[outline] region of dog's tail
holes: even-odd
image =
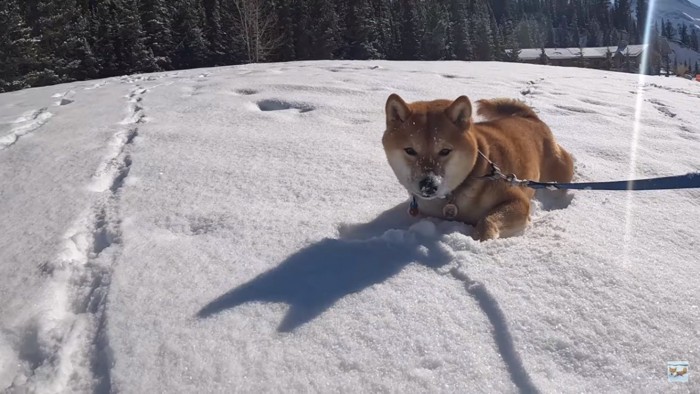
[[[534,120],[540,120],[534,110],[523,102],[518,100],[505,98],[498,98],[500,99],[482,100],[476,101],[479,105],[477,111],[478,115],[482,116],[487,121],[513,116],[531,119]]]

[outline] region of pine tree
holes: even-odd
[[[309,26],[311,30],[310,39],[309,58],[314,59],[333,59],[338,50],[340,45],[340,29],[338,16],[335,8],[333,4],[330,0],[311,0],[309,10],[315,22]]]
[[[348,3],[345,19],[344,41],[346,46],[345,55],[352,59],[362,59],[379,58],[378,46],[374,34],[373,10],[367,0],[350,0]]]
[[[661,25],[660,36],[665,37],[666,37],[666,26],[665,19],[662,18],[661,21]]]
[[[402,22],[403,8],[400,1],[390,0],[388,7],[389,9],[388,25],[389,29],[389,41],[386,47],[387,58],[392,59],[402,59],[402,53],[403,38],[402,33]]]
[[[203,0],[203,4],[205,24],[204,32],[208,45],[208,52],[210,60],[209,64],[214,65],[222,65],[228,63],[226,56],[226,46],[225,33],[222,27],[221,7],[219,0]]]
[[[587,40],[587,46],[592,47],[598,47],[602,46],[602,33],[600,25],[596,19],[590,19],[588,23],[587,36],[586,34]]]
[[[172,11],[166,0],[141,0],[139,6],[139,10],[145,38],[144,43],[149,50],[153,53],[155,63],[160,70],[168,70],[173,68],[171,56],[174,50],[174,46],[171,27],[172,23]]]
[[[536,46],[536,43],[532,41],[533,35],[530,29],[530,24],[528,19],[524,18],[515,26],[513,34],[515,40],[518,46],[525,48],[532,48]]]
[[[493,41],[492,55],[494,60],[500,61],[504,60],[505,54],[505,35],[495,18],[493,13],[489,9],[490,25],[492,33]]]
[[[461,60],[468,60],[472,59],[473,48],[470,36],[470,27],[468,23],[467,10],[464,1],[458,0],[450,0],[450,19],[448,27],[448,39],[451,58]]]
[[[644,32],[644,26],[646,26],[648,9],[648,0],[637,0],[636,13],[636,21],[638,26],[641,33],[638,38],[638,42],[643,42],[644,38],[643,36]]]
[[[40,39],[39,44],[39,59],[40,67],[46,70],[42,79],[37,84],[64,82],[84,79],[97,76],[98,70],[97,61],[87,41],[88,31],[88,25],[77,6],[75,1],[49,0],[40,0],[37,4],[38,15],[37,30]]]
[[[606,51],[606,56],[604,64],[604,69],[609,70],[611,70],[613,67],[613,58],[614,54],[610,51],[610,48],[607,48]]]
[[[175,10],[173,18],[173,38],[175,43],[175,47],[172,59],[173,65],[177,68],[191,68],[203,66],[207,64],[208,55],[207,42],[203,30],[203,18],[201,6],[194,0],[179,0],[175,2]]]
[[[671,21],[665,22],[662,18],[662,24],[663,36],[670,40],[674,40],[676,32]]]
[[[313,23],[310,14],[310,7],[307,0],[294,0],[291,13],[293,21],[293,34],[292,34],[296,59],[301,60],[311,59],[311,48],[313,39],[311,30],[309,28]],[[340,2],[336,11],[340,18],[343,19],[346,13],[346,3]],[[345,57],[346,46],[339,51],[340,57]]]
[[[518,62],[521,51],[516,35],[512,28],[509,28],[505,34],[506,35],[504,43],[505,43],[504,54],[503,52],[502,60],[510,62]],[[506,25],[509,26],[509,24]]]
[[[592,0],[591,8],[591,17],[597,21],[600,25],[603,37],[609,37],[609,31],[613,28],[611,10],[610,0]],[[609,45],[607,42],[603,45]]]
[[[631,4],[630,0],[616,0],[616,2],[613,11],[613,19],[614,27],[621,31],[630,32],[631,30]]]
[[[21,17],[19,8],[15,0],[5,0],[0,5],[0,92],[15,90],[27,87],[29,83],[26,78],[34,66],[36,59],[37,48],[30,35],[30,30],[26,25]]]
[[[117,22],[114,16],[114,13],[110,4],[106,2],[99,2],[96,6],[93,12],[93,20],[90,31],[93,38],[93,46],[95,49],[95,54],[100,69],[99,74],[103,77],[118,75],[120,74],[120,70],[117,64],[117,60],[115,50],[115,39],[117,35]]]
[[[412,60],[419,59],[420,41],[422,34],[422,30],[419,24],[420,19],[416,3],[412,0],[400,0],[400,11],[401,9],[399,33],[401,38],[400,45],[400,53],[399,58],[403,60]]]
[[[281,61],[289,61],[297,59],[295,48],[295,29],[296,21],[294,17],[294,12],[292,8],[293,0],[280,0],[275,3],[275,14],[278,21],[276,34],[280,37],[279,45],[276,56],[273,59]],[[227,27],[224,28],[227,30],[232,30]],[[225,15],[223,20],[226,20]],[[332,11],[337,14],[335,10]]]
[[[549,64],[548,55],[547,57],[546,52],[544,47],[543,45],[540,49],[540,55],[539,59],[541,64],[545,65]]]
[[[556,28],[555,37],[555,47],[562,48],[566,48],[570,46],[569,28],[569,24],[566,15],[562,14],[560,18],[558,27]]]
[[[584,45],[581,40],[581,36],[579,28],[578,16],[575,12],[574,15],[572,19],[570,27],[571,33],[570,35],[571,39],[570,44],[577,46],[575,47],[580,47]]]
[[[447,10],[443,5],[437,3],[432,3],[428,6],[423,8],[425,28],[421,44],[421,58],[428,60],[441,60],[447,57],[448,44],[447,43],[447,32],[449,21],[449,15]]]
[[[677,73],[678,67],[677,57],[674,57],[673,62],[673,66],[672,71],[675,75],[676,71]]]
[[[137,0],[112,0],[115,7],[114,11],[116,18],[116,36],[114,40],[117,68],[123,73],[146,72],[156,71],[158,67],[154,58],[154,54],[146,45],[143,31],[139,16],[137,4]]]
[[[380,57],[384,59],[390,57],[395,50],[396,44],[393,40],[392,27],[392,20],[391,22],[392,13],[390,7],[393,0],[371,0],[376,21],[375,28],[376,45]]]
[[[688,26],[684,23],[679,23],[678,26],[679,37],[681,42],[685,45],[689,46],[690,42],[690,36],[688,32]]]
[[[484,3],[477,1],[474,6],[471,23],[472,30],[470,35],[474,38],[474,54],[475,60],[486,61],[494,59],[494,39],[491,28],[490,18],[487,7]]]

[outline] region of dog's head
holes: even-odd
[[[386,129],[382,141],[389,162],[399,181],[411,194],[426,199],[443,198],[461,184],[470,173],[476,161],[477,149],[476,140],[470,132],[472,108],[470,101],[466,96],[461,96],[454,101],[442,100],[408,103],[396,94],[391,94],[386,103]]]

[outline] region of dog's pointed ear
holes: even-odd
[[[403,122],[407,120],[411,113],[410,109],[404,100],[398,95],[394,93],[389,96],[386,103],[385,108],[387,123],[394,122]]]
[[[456,125],[461,128],[467,128],[471,119],[472,111],[472,106],[470,100],[465,96],[459,96],[445,111],[446,116]]]

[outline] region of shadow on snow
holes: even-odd
[[[415,220],[406,215],[407,204],[403,203],[385,212],[369,223],[350,226],[342,226],[339,230],[341,239],[324,239],[293,254],[277,267],[222,295],[210,302],[197,313],[198,318],[205,318],[248,302],[282,302],[289,305],[288,311],[277,330],[283,332],[289,332],[319,316],[340,299],[349,294],[359,292],[375,284],[380,283],[397,274],[409,264],[414,262],[436,268],[451,262],[451,254],[437,245],[437,240],[422,236],[418,232],[406,231]]]

